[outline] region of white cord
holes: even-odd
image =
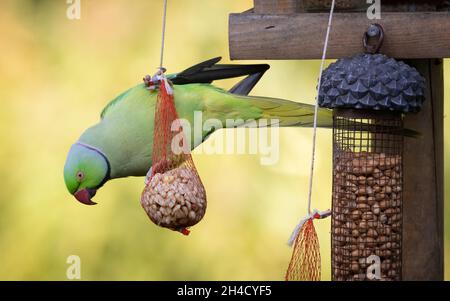
[[[311,166],[309,186],[308,201],[308,214],[311,215],[311,204],[313,185],[314,168],[316,147],[317,125],[317,119],[319,103],[318,104],[319,93],[321,85],[321,81],[324,64],[326,57],[326,55],[331,27],[334,10],[335,4],[335,0],[333,0],[331,6],[329,18],[323,50],[319,75],[316,100],[314,112],[313,134],[312,149],[312,153]]]
[[[319,211],[315,208],[310,214],[303,218],[302,218],[293,231],[288,241],[288,244],[291,248],[295,242],[300,231],[306,221],[315,217],[317,213],[319,219],[325,218],[331,215],[331,210]]]
[[[164,49],[165,39],[166,23],[167,5],[167,0],[164,0],[163,16],[162,25],[162,36],[161,45],[160,62],[159,69],[162,70],[163,68],[163,61]]]
[[[318,213],[318,218],[325,218],[331,215],[331,210],[328,210],[320,212],[316,209],[311,212],[312,193],[313,185],[314,167],[315,159],[316,144],[317,128],[317,121],[318,109],[319,105],[318,101],[322,75],[325,61],[331,27],[335,4],[335,0],[333,0],[331,6],[329,18],[324,45],[321,62],[317,91],[316,101],[315,105],[314,114],[313,133],[312,152],[311,166],[309,187],[308,198],[308,215],[301,219],[293,231],[288,241],[288,245],[292,247],[302,227],[307,220],[314,218]]]

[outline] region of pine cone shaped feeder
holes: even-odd
[[[416,70],[406,64],[380,54],[362,54],[351,58],[341,59],[329,66],[323,73],[319,95],[319,106],[333,109],[333,173],[332,218],[332,280],[401,280],[402,270],[402,201],[403,179],[402,158],[404,130],[403,125],[403,113],[418,112],[424,100],[425,80]]]

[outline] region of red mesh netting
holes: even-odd
[[[288,281],[319,281],[321,277],[320,253],[319,242],[314,226],[312,217],[304,223],[294,243],[292,255],[285,278]]]
[[[141,204],[152,221],[157,225],[188,234],[187,227],[192,226],[199,222],[205,214],[206,206],[206,195],[204,187],[198,174],[190,153],[190,144],[184,132],[176,110],[172,89],[167,80],[163,79],[160,84],[155,110],[153,147],[152,154],[152,165],[150,177],[141,197]]]

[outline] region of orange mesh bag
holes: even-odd
[[[159,90],[155,108],[153,149],[152,154],[152,166],[149,172],[146,186],[141,197],[141,204],[149,217],[156,225],[178,231],[186,235],[189,234],[188,227],[195,225],[203,218],[206,208],[206,192],[196,169],[190,151],[190,145],[184,132],[176,110],[173,91],[170,83],[161,71],[152,78],[146,77],[144,81],[148,89],[154,89],[159,85]]]
[[[293,233],[288,244],[292,246],[293,244],[293,250],[292,255],[285,277],[285,281],[320,281],[321,277],[321,261],[319,241],[314,226],[313,220],[324,218],[330,215],[330,210],[322,212],[314,211],[312,214],[300,221]]]

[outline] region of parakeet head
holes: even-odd
[[[102,151],[91,146],[78,142],[71,146],[64,168],[64,178],[66,186],[70,193],[80,202],[87,205],[97,204],[91,200],[94,196],[98,188],[100,188],[110,177],[110,165],[108,159]]]

